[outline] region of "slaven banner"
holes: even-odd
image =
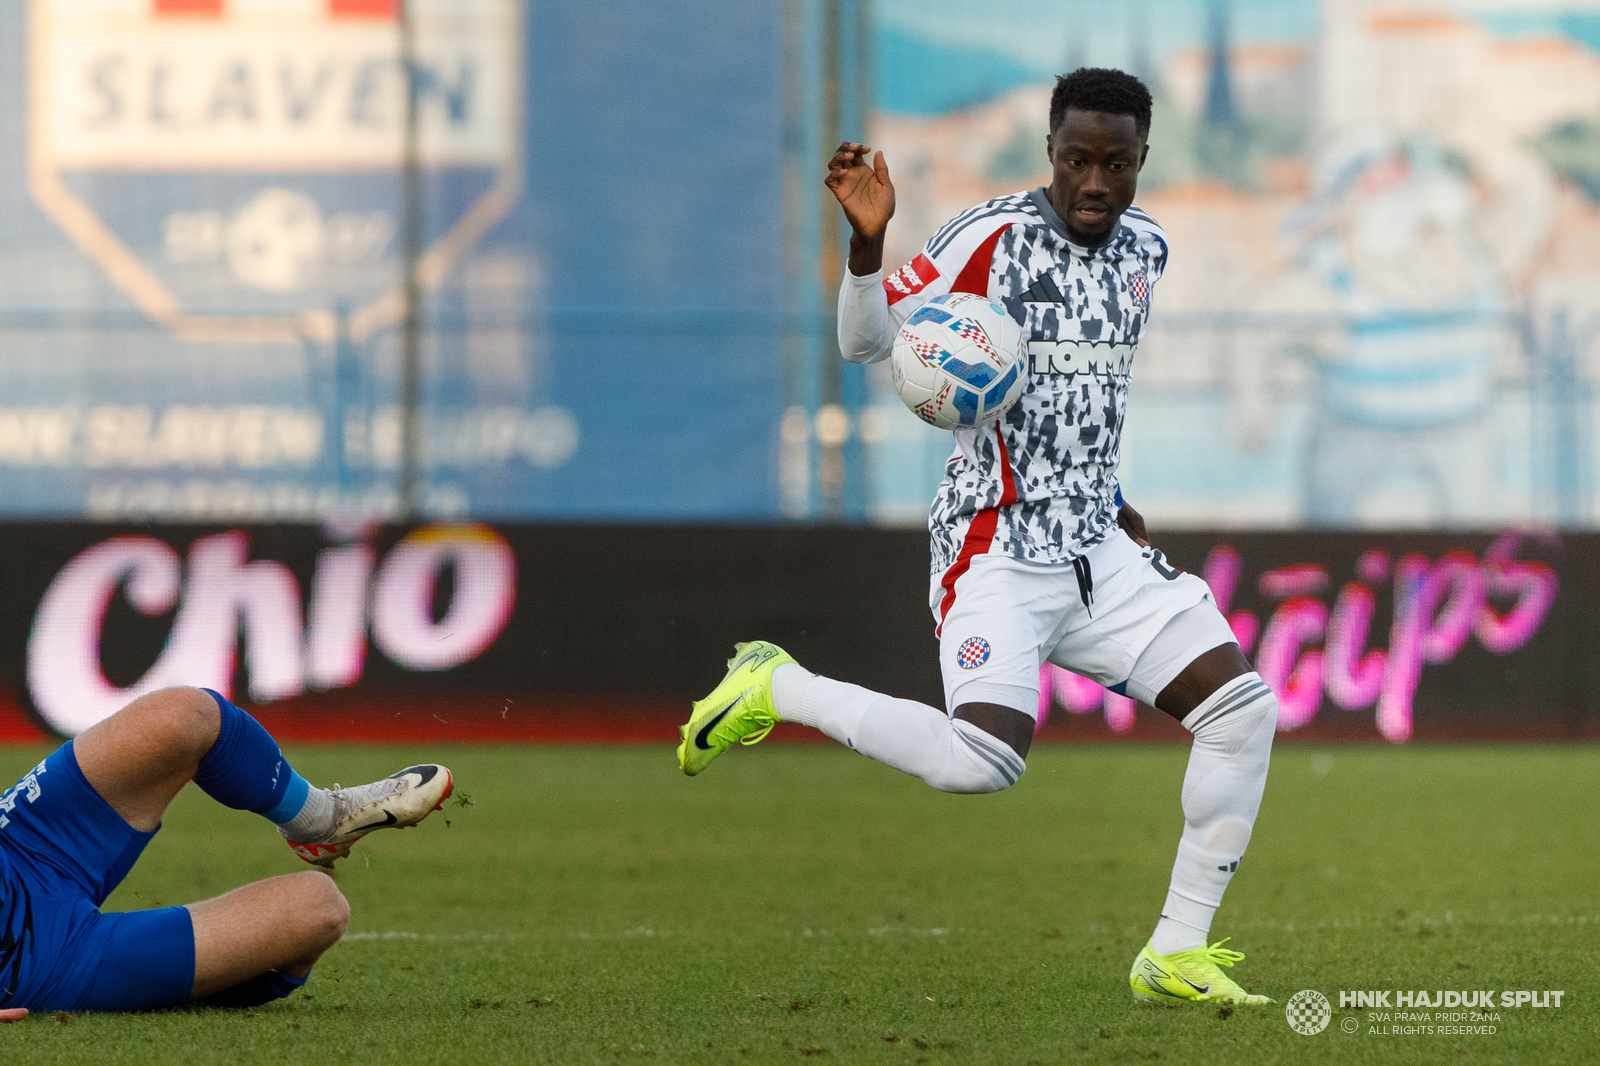
[[[0,525],[0,737],[15,739],[80,732],[141,693],[176,683],[210,686],[252,707],[289,739],[670,740],[689,700],[713,686],[735,640],[774,638],[815,670],[937,705],[940,691],[933,627],[926,606],[928,548],[920,532],[856,529],[437,524],[410,528],[368,526],[124,527],[77,524]],[[1572,738],[1600,736],[1592,634],[1600,621],[1591,577],[1600,565],[1600,537],[1536,531],[1464,534],[1195,534],[1156,537],[1173,564],[1203,575],[1243,647],[1282,700],[1281,735],[1317,738]],[[1049,665],[1041,669],[1041,728],[1045,738],[1182,737],[1170,718]]]
[[[398,514],[409,350],[420,378],[421,515],[535,519],[755,521],[779,514],[776,476],[785,331],[794,329],[786,302],[783,5],[704,0],[686,3],[533,4],[509,0],[19,0],[0,5],[0,204],[0,515],[17,518],[216,522],[315,521],[344,514]],[[693,179],[709,150],[738,180],[741,196]],[[407,273],[420,291],[414,347],[405,339]],[[696,433],[670,411],[719,411]]]

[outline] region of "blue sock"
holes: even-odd
[[[242,1008],[261,1005],[288,996],[305,984],[310,975],[297,979],[279,971],[270,971],[198,1000],[196,1004],[201,1006]]]
[[[291,821],[304,805],[311,786],[287,764],[273,738],[257,721],[213,690],[205,689],[217,702],[222,720],[217,741],[202,759],[194,781],[203,791],[227,807],[258,813],[279,824]]]

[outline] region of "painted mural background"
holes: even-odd
[[[1085,62],[1139,72],[1156,92],[1155,120],[1138,203],[1169,231],[1172,265],[1154,293],[1150,330],[1136,360],[1122,475],[1125,494],[1168,527],[1483,528],[1538,520],[1585,527],[1596,522],[1594,380],[1600,333],[1600,7],[1590,4],[1333,0],[1209,3],[1163,0],[1122,5],[881,1],[876,7],[879,68],[871,135],[887,152],[900,195],[889,258],[904,262],[942,221],[984,198],[1049,181],[1043,143],[1052,75]],[[875,438],[876,514],[912,522],[944,448],[899,415],[879,379],[862,427]]]

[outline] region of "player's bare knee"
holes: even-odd
[[[315,942],[319,950],[330,946],[342,937],[347,927],[350,915],[349,904],[332,879],[324,874],[312,871],[305,871],[290,876],[296,878],[295,909],[305,923],[307,939]]]
[[[189,751],[197,758],[204,755],[216,741],[220,726],[220,714],[214,698],[200,688],[180,686],[160,690],[142,697],[127,707],[122,713],[137,716],[142,733],[160,737],[163,747],[170,752]]]
[[[345,934],[352,913],[347,898],[335,887],[331,891],[331,895],[324,905],[324,927],[329,945],[338,941]],[[331,879],[325,878],[331,886]]]

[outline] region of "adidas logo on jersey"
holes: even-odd
[[[1046,273],[1034,281],[1032,285],[1021,293],[1018,298],[1022,303],[1059,303],[1064,304],[1066,301],[1051,273]]]

